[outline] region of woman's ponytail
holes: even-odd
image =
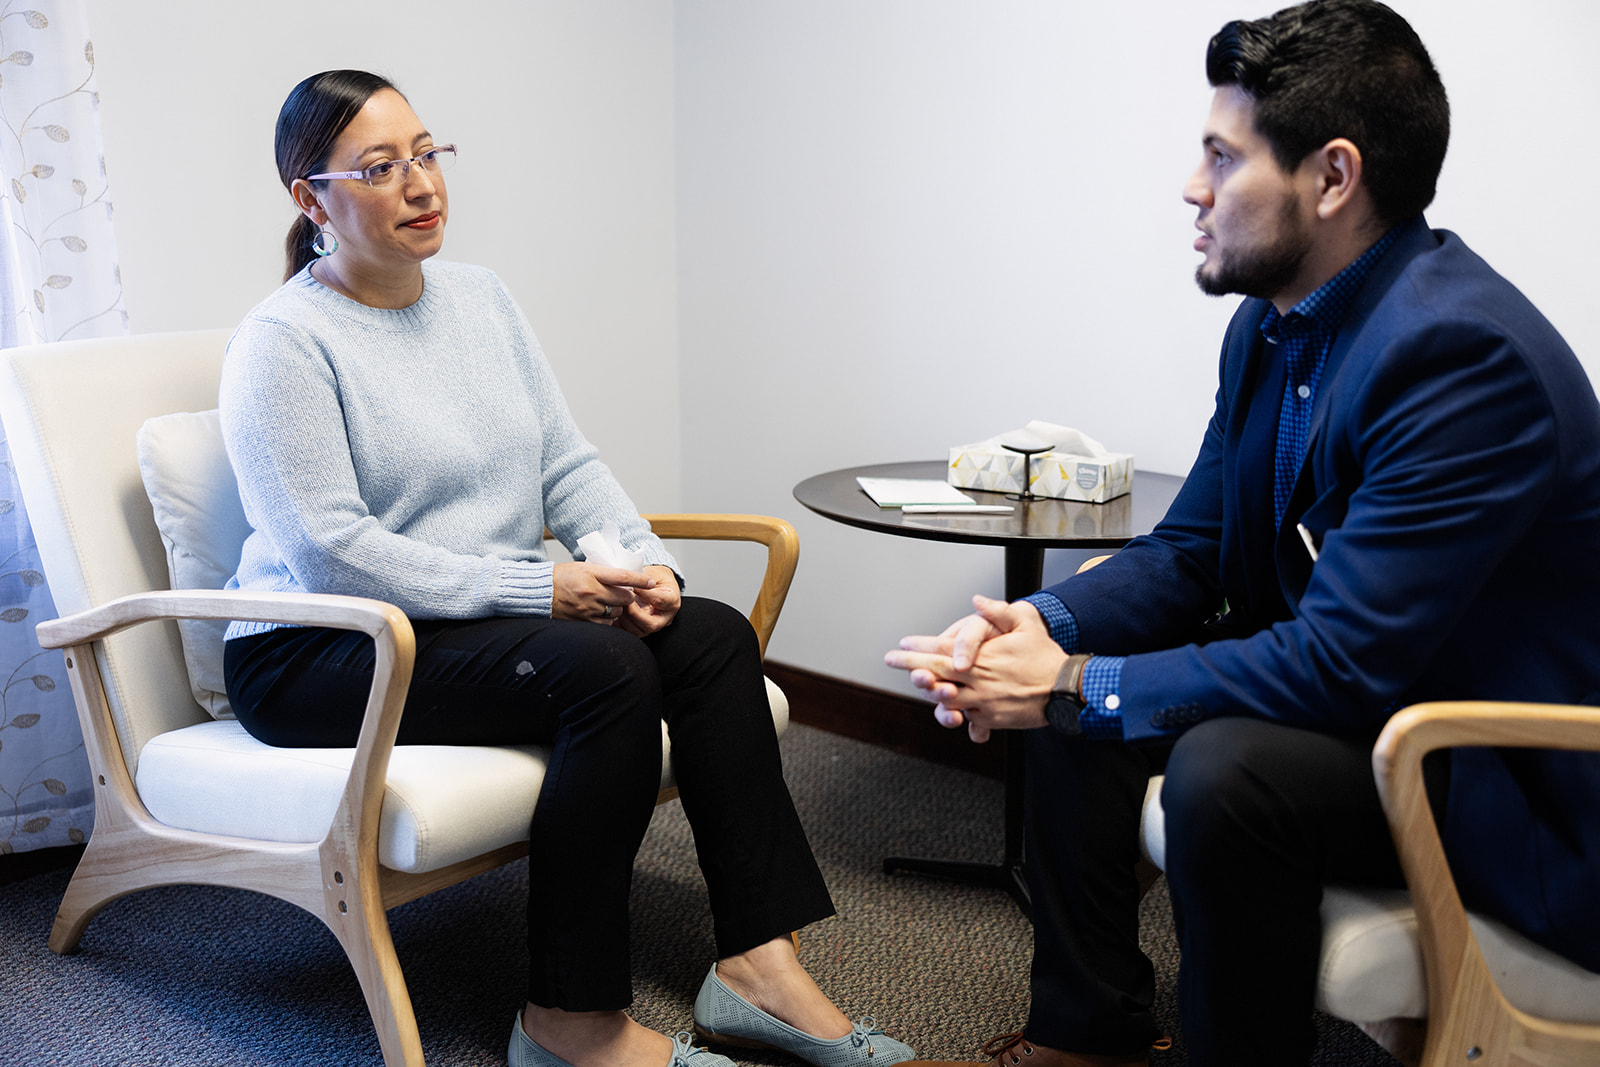
[[[312,248],[312,244],[318,233],[318,228],[305,214],[299,214],[291,226],[285,242],[286,270],[283,281],[287,281],[296,275],[310,262],[317,258]]]
[[[281,109],[276,125],[275,154],[282,184],[292,192],[294,182],[324,170],[338,137],[375,93],[396,87],[382,76],[363,71],[337,70],[316,74],[302,81],[292,90]],[[303,213],[291,227],[285,243],[286,259],[286,282],[317,257],[311,244],[320,231]]]

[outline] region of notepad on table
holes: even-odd
[[[955,507],[977,507],[977,502],[943,480],[857,477],[858,486],[881,508],[894,508],[909,505],[937,505]]]

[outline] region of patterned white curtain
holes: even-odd
[[[97,113],[93,53],[82,0],[7,0],[0,8],[0,348],[126,332]],[[0,440],[0,739],[0,854],[84,841],[92,828],[93,801],[82,739],[59,651],[40,650],[33,626],[55,614],[6,445]]]

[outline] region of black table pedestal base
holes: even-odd
[[[884,862],[885,873],[907,872],[941,877],[968,884],[1001,889],[1008,893],[1031,921],[1031,899],[1023,868],[1025,813],[1025,760],[1022,738],[1013,731],[998,732],[991,742],[1005,745],[1005,769],[1003,823],[1003,854],[999,864],[925,858],[888,857]]]
[[[1031,918],[1031,900],[1020,860],[997,863],[984,863],[912,857],[888,857],[883,863],[885,873],[903,872],[943,878],[960,883],[1004,890],[1010,894],[1025,916]]]
[[[1009,603],[1040,589],[1046,548],[1070,548],[1109,553],[1156,526],[1183,484],[1183,478],[1135,471],[1132,494],[1100,504],[1042,498],[1021,499],[1007,516],[949,514],[929,516],[878,507],[859,487],[858,477],[945,480],[949,470],[944,460],[853,467],[808,478],[794,488],[795,499],[815,513],[845,524],[890,535],[939,541],[1004,546],[1004,593]],[[1025,770],[1021,742],[1014,731],[1003,731],[1007,750],[1004,788],[1003,857],[996,864],[894,857],[884,860],[885,873],[912,872],[1006,890],[1031,919],[1031,901],[1023,873]],[[975,491],[985,503],[1001,494]]]

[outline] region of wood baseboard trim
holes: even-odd
[[[36,850],[6,853],[0,856],[0,886],[41,874],[65,868],[71,870],[83,856],[86,845],[77,844],[48,847]]]
[[[789,702],[792,721],[949,766],[1000,779],[1004,778],[1004,746],[997,744],[974,745],[963,730],[947,730],[932,719],[931,704],[827,675],[768,660],[764,671],[784,692]]]

